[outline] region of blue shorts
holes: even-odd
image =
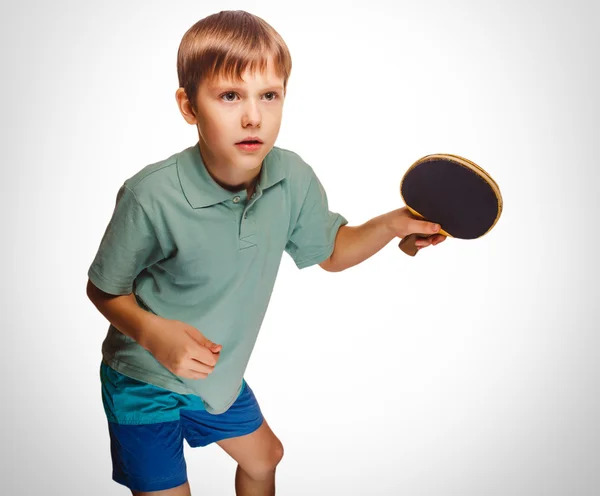
[[[183,440],[185,439],[190,447],[204,446],[223,439],[245,435],[253,432],[261,426],[263,418],[259,405],[249,385],[244,380],[240,394],[233,405],[224,413],[217,415],[208,413],[199,397],[194,395],[183,395],[133,379],[114,370],[102,362],[100,369],[103,403],[108,422],[113,470],[112,479],[134,491],[150,492],[169,489],[184,484],[187,480],[186,464],[183,454]]]

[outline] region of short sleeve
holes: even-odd
[[[133,192],[124,184],[119,190],[114,211],[103,236],[97,253],[88,271],[88,277],[93,284],[103,291],[109,294],[120,295],[132,293],[134,281],[141,271],[164,258],[153,225]]]
[[[348,222],[343,216],[329,210],[327,195],[321,183],[315,174],[311,171],[312,175],[305,198],[302,204],[297,220],[286,245],[285,250],[292,258],[299,269],[311,266],[320,263],[329,258],[333,251],[337,233],[340,227]]]

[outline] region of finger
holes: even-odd
[[[216,364],[220,355],[219,353],[214,353],[209,349],[203,346],[198,346],[192,355],[192,359],[209,366],[214,367]]]
[[[215,367],[208,365],[197,360],[192,358],[189,362],[187,368],[192,372],[196,373],[209,374],[213,372]]]
[[[188,359],[179,367],[175,370],[169,369],[177,376],[186,378],[191,379],[199,379],[206,378],[212,372],[210,367],[208,367],[192,359]]]
[[[214,353],[220,352],[222,348],[222,345],[214,343],[203,335],[196,329],[192,328],[188,334],[200,345],[209,349]]]
[[[434,238],[434,237],[429,236],[431,237],[423,237],[419,238],[418,237],[414,244],[418,247],[424,247],[429,246],[432,242]]]
[[[199,379],[206,379],[209,375],[206,373],[197,372],[192,370],[187,370],[184,375],[181,376],[190,379],[198,380]]]
[[[203,336],[199,343],[201,344],[207,348],[214,352],[219,351],[223,347],[220,345],[215,343],[209,339],[204,336]]]
[[[446,237],[442,235],[438,234],[431,237],[431,244],[435,246],[436,245],[444,241]]]
[[[221,351],[222,347],[222,345],[217,344],[206,338],[204,338],[204,342],[202,343],[201,344],[212,351],[213,353],[217,353]]]

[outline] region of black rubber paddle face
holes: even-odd
[[[433,159],[417,165],[406,174],[402,182],[401,193],[405,203],[429,221],[439,223],[446,232],[455,238],[472,239],[482,236],[494,225],[499,213],[499,203],[496,193],[489,183],[469,168],[449,160]]]

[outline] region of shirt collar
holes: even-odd
[[[184,195],[193,208],[199,208],[206,207],[220,203],[232,198],[236,193],[220,186],[209,174],[203,162],[200,152],[199,143],[184,150],[177,157],[177,169],[180,182]],[[266,156],[263,162],[259,179],[256,189],[257,194],[282,181],[285,177],[284,169],[278,157],[279,154],[275,154],[272,148]]]

